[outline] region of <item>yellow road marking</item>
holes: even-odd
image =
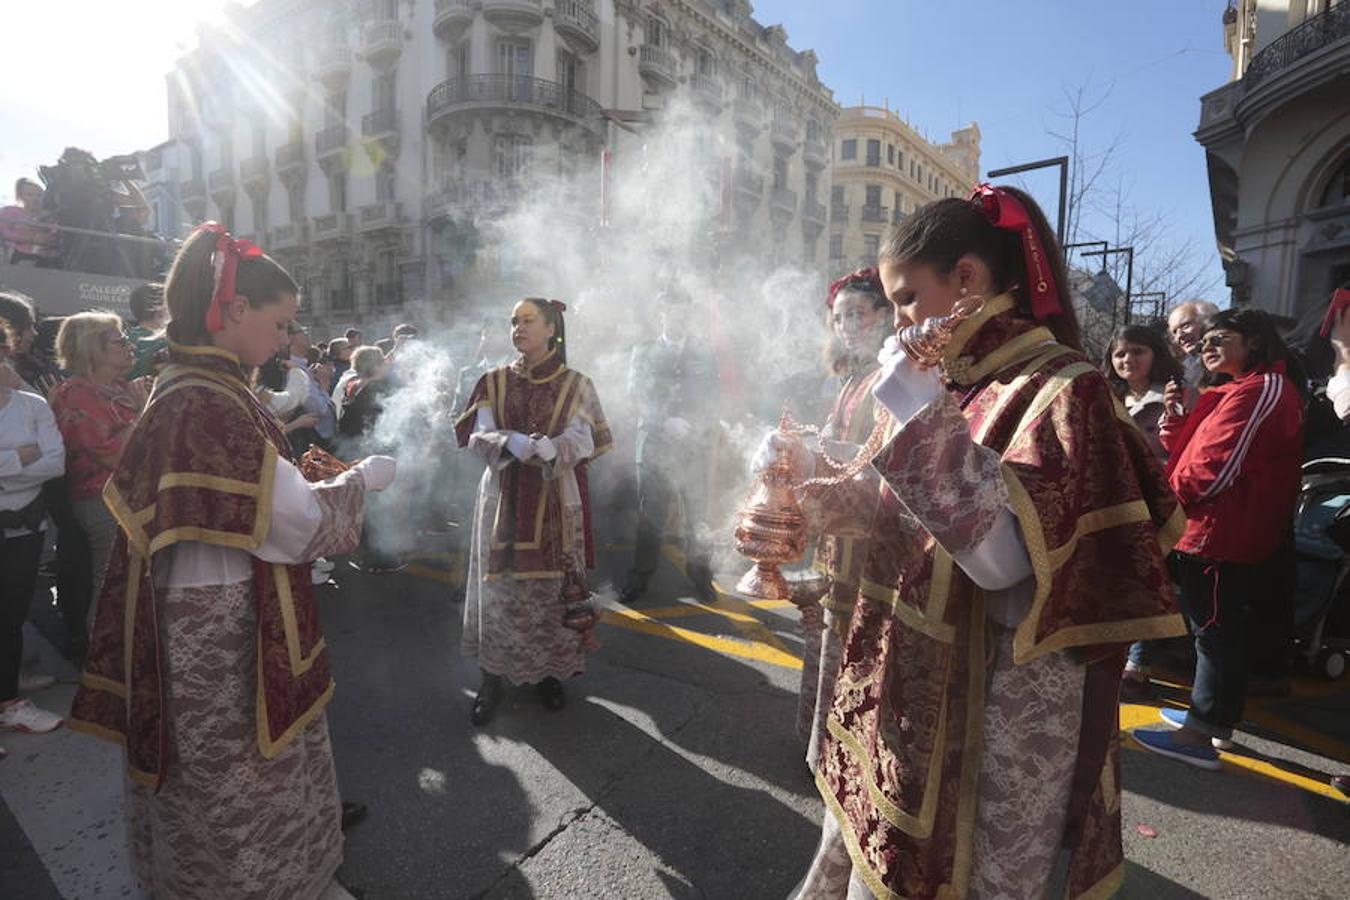
[[[610,609],[602,612],[601,618],[605,623],[632,631],[687,643],[724,654],[799,670],[804,666],[801,659],[760,642],[745,641],[733,638],[708,635],[676,626],[648,617],[637,611],[625,609]]]
[[[717,595],[716,601],[708,606],[734,614],[728,617],[735,627],[747,640],[766,645],[786,657],[796,661],[796,667],[800,669],[801,663],[772,631],[750,613],[753,608],[746,600],[725,591],[715,580],[712,585]],[[679,548],[670,544],[663,544],[662,553],[683,576],[687,577],[686,557]]]
[[[1238,752],[1220,751],[1220,758],[1225,767],[1240,770],[1244,773],[1250,773],[1323,796],[1344,801],[1344,795],[1332,787],[1325,778],[1321,780],[1289,771],[1263,759]],[[1160,717],[1158,707],[1147,705],[1122,703],[1120,707],[1120,720],[1122,733],[1134,728],[1166,728]],[[1146,752],[1130,737],[1121,745],[1136,752]]]

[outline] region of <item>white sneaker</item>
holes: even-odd
[[[313,568],[325,572],[331,572],[336,568],[336,564],[326,558],[319,558],[312,563]]]
[[[316,586],[325,585],[329,580],[329,573],[320,569],[316,566],[311,566],[311,583]]]
[[[44,690],[54,685],[57,682],[54,676],[46,674],[31,674],[20,676],[18,688],[21,693],[32,693]]]
[[[27,733],[46,733],[54,730],[63,724],[62,717],[35,706],[27,699],[19,699],[0,710],[0,727]]]
[[[1211,739],[1211,744],[1215,749],[1225,751],[1231,751],[1235,746],[1233,740],[1215,737]]]

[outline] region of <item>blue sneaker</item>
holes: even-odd
[[[1160,708],[1160,716],[1163,722],[1173,728],[1180,729],[1186,725],[1187,711],[1173,708]],[[1231,739],[1215,737],[1211,739],[1212,747],[1218,750],[1229,751],[1234,749],[1234,745]]]
[[[1217,770],[1221,768],[1218,752],[1213,747],[1184,745],[1177,742],[1175,735],[1171,731],[1135,729],[1130,732],[1135,740],[1146,749],[1164,756],[1170,757],[1207,770]]]

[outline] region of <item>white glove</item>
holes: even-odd
[[[521,462],[526,461],[535,454],[535,448],[529,437],[519,432],[507,431],[506,449]]]
[[[912,360],[900,347],[897,337],[893,336],[885,342],[878,358],[882,365],[881,375],[872,391],[874,398],[888,410],[902,427],[916,414],[941,395],[943,389],[940,375],[936,367],[924,369]]]
[[[801,481],[811,477],[815,468],[815,460],[814,456],[799,436],[772,430],[763,440],[752,458],[751,465],[751,475],[757,475],[770,467],[783,455],[787,455],[791,461],[792,476],[794,481]]]
[[[557,457],[557,450],[550,438],[545,436],[531,440],[531,450],[535,454],[544,462],[550,462]]]
[[[395,479],[397,471],[397,461],[390,456],[374,455],[364,458],[351,469],[361,473],[367,491],[374,492],[382,491],[390,485]]]

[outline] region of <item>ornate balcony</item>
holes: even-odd
[[[350,213],[340,212],[313,217],[313,240],[320,243],[347,240],[352,236],[352,218]]]
[[[319,49],[316,73],[320,81],[329,88],[337,88],[345,85],[351,74],[352,68],[352,53],[349,47],[341,46],[328,46]]]
[[[403,224],[402,205],[397,202],[384,202],[363,206],[359,212],[359,230],[364,233],[369,233],[399,228]]]
[[[456,40],[472,23],[475,13],[472,0],[436,0],[433,22],[433,30],[437,37],[448,42]]]
[[[482,74],[447,80],[436,86],[428,95],[426,115],[428,128],[442,127],[459,114],[469,111],[494,110],[526,110],[538,112],[574,124],[583,125],[599,135],[603,132],[602,109],[596,101],[582,93],[568,89],[556,82],[521,76]]]
[[[639,48],[639,72],[642,77],[655,87],[674,87],[677,82],[677,65],[674,55],[664,48],[651,44],[642,44]]]
[[[275,166],[278,177],[284,179],[302,176],[306,167],[303,142],[293,141],[277,148],[275,155]]]
[[[240,174],[245,190],[251,193],[262,193],[267,190],[270,180],[269,160],[264,154],[244,159],[240,167]]]
[[[802,148],[803,160],[807,167],[814,170],[824,169],[828,164],[829,159],[827,145],[823,139],[809,137],[804,142]]]
[[[783,187],[774,187],[771,192],[771,210],[776,215],[791,216],[797,212],[798,196],[796,192]]]
[[[884,206],[863,205],[861,218],[864,223],[874,223],[889,224],[889,208]]]
[[[723,107],[723,91],[721,81],[712,75],[695,73],[689,77],[689,84],[695,101],[710,111],[716,113],[721,111]]]
[[[400,142],[397,110],[393,108],[386,108],[373,111],[362,118],[362,135],[366,142],[366,148],[374,161],[382,154],[388,156],[397,156]]]
[[[401,54],[403,46],[403,30],[399,22],[394,20],[381,20],[367,24],[363,33],[363,56],[372,67],[383,69],[395,63]]]
[[[519,198],[519,189],[510,182],[486,181],[456,183],[445,187],[426,197],[423,202],[423,213],[429,226],[438,228],[457,218],[466,217],[471,219],[481,214],[492,216],[507,211]]]
[[[204,204],[207,199],[206,185],[203,179],[199,178],[191,178],[182,183],[180,195],[184,203],[190,203],[199,202]]]
[[[799,143],[799,136],[800,130],[796,122],[780,117],[775,117],[771,129],[771,140],[776,149],[785,154],[795,153]]]
[[[747,168],[738,168],[734,173],[733,182],[736,193],[743,199],[752,200],[757,203],[762,197],[764,189],[764,180],[762,176],[751,171]]]
[[[583,53],[594,53],[599,47],[600,37],[598,17],[595,12],[593,0],[554,0],[554,26],[557,33],[563,37],[571,47]]]
[[[742,94],[735,98],[733,105],[734,116],[737,125],[757,134],[764,129],[764,110],[762,105],[756,97]]]
[[[302,220],[298,222],[277,226],[272,229],[269,245],[270,250],[277,252],[301,248],[305,246],[307,238],[307,220]]]
[[[211,196],[220,205],[226,205],[233,201],[236,191],[235,174],[231,168],[221,168],[209,173],[207,184]]]
[[[481,0],[484,15],[490,23],[506,31],[515,33],[537,27],[543,22],[544,14],[541,0]]]
[[[1245,90],[1251,90],[1271,76],[1300,62],[1305,58],[1333,44],[1350,37],[1350,5],[1339,3],[1311,17],[1274,40],[1253,57],[1242,78]]]
[[[320,130],[315,136],[315,148],[316,158],[322,166],[326,167],[345,163],[349,135],[346,123],[340,123]]]

